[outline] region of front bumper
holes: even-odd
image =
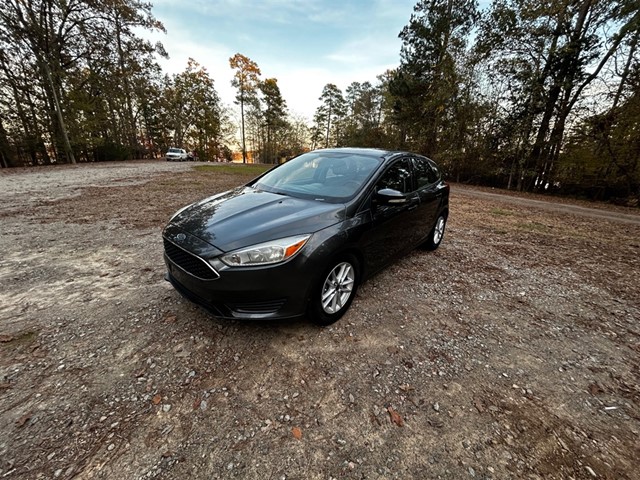
[[[212,280],[204,280],[191,275],[175,264],[165,254],[164,258],[167,269],[165,277],[180,294],[190,301],[201,306],[217,317],[229,319],[245,319],[249,320],[268,319],[281,319],[301,317],[305,315],[312,277],[306,274],[305,257],[298,255],[290,261],[280,265],[266,267],[244,268],[228,268],[219,271],[220,278]]]

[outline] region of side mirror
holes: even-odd
[[[379,204],[383,205],[387,205],[402,204],[407,202],[407,198],[404,194],[397,190],[388,188],[385,188],[380,190],[376,193],[375,198]]]

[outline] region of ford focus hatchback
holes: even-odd
[[[306,316],[317,324],[328,325],[339,319],[349,308],[359,284],[394,260],[418,246],[433,250],[442,242],[448,215],[449,189],[433,160],[412,153],[365,149],[327,149],[306,153],[272,169],[245,185],[210,197],[181,209],[170,220],[163,232],[166,279],[186,298],[204,307],[217,317],[241,319],[268,319]]]

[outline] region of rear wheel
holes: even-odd
[[[438,217],[430,234],[426,241],[423,243],[423,247],[429,250],[433,250],[437,249],[441,242],[443,238],[445,230],[447,217],[442,212]]]
[[[359,268],[357,260],[351,255],[346,255],[330,263],[330,267],[325,271],[319,284],[313,289],[309,307],[309,315],[312,322],[318,325],[325,326],[334,323],[344,315],[352,302],[356,292],[358,283]]]

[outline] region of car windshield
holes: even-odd
[[[379,157],[343,152],[320,151],[307,153],[295,158],[261,177],[253,186],[260,190],[289,195],[294,197],[307,198],[335,203],[345,201],[354,196],[371,176],[383,159]]]
[[[181,150],[176,148],[170,148],[169,151],[169,153],[181,153]]]

